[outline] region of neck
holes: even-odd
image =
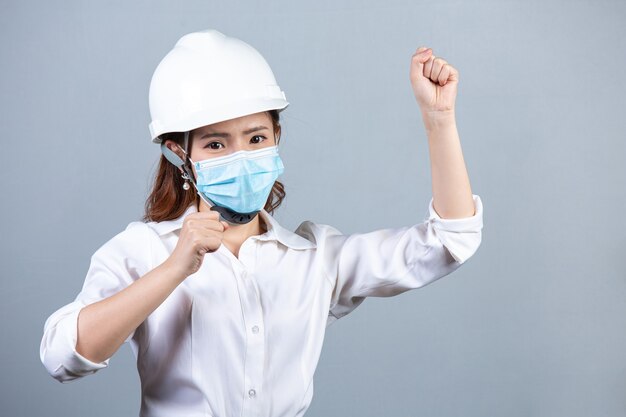
[[[238,256],[239,250],[244,241],[251,236],[259,235],[265,232],[267,229],[262,220],[260,214],[257,214],[250,222],[243,224],[237,224],[229,223],[229,228],[224,233],[222,243],[236,256]],[[210,211],[210,206],[200,199],[198,210],[199,212]]]

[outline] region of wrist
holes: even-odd
[[[185,280],[189,274],[185,271],[179,267],[177,267],[175,261],[174,263],[171,257],[166,260],[160,265],[158,267],[161,271],[164,276],[179,283]]]
[[[422,111],[422,117],[425,128],[428,131],[443,129],[456,126],[456,118],[454,109],[450,110],[440,111]]]

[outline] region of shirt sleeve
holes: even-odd
[[[76,351],[78,314],[83,307],[114,295],[148,272],[151,262],[151,252],[148,227],[143,222],[132,222],[126,229],[107,242],[94,253],[81,290],[74,301],[55,311],[46,321],[40,347],[40,359],[51,376],[61,382],[67,382],[94,373],[108,365],[110,358],[100,363],[93,362]],[[134,337],[134,330],[124,342],[128,342]]]
[[[327,325],[348,314],[364,301],[367,296],[388,297],[400,294],[408,290],[422,287],[453,272],[476,252],[482,240],[483,214],[482,201],[478,195],[473,195],[475,214],[470,217],[455,219],[443,219],[436,212],[431,198],[427,219],[421,223],[408,227],[378,230],[373,232],[348,235],[343,235],[333,228],[326,226],[314,233],[318,250],[323,251],[324,262],[328,278],[334,286]]]

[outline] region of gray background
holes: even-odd
[[[626,416],[626,292],[623,251],[626,247],[625,192],[626,3],[621,1],[331,1],[299,2],[31,1],[1,1],[0,121],[3,149],[0,154],[1,238],[0,353],[2,360],[0,400],[2,416],[137,416],[140,391],[132,352],[125,344],[114,357],[109,368],[70,384],[60,384],[47,375],[37,356],[45,318],[73,299],[80,289],[93,251],[140,216],[160,150],[149,139],[148,85],[154,68],[182,34],[211,27],[251,43],[267,58],[291,105],[283,114],[282,152],[288,197],[276,217],[291,230],[305,219],[332,224],[346,234],[424,221],[431,192],[427,139],[407,75],[412,54],[418,46],[427,45],[460,71],[457,120],[473,190],[485,204],[483,243],[476,255],[457,272],[424,288],[390,298],[369,298],[361,307],[329,328],[315,380],[315,395],[307,416]]]

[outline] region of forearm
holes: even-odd
[[[151,271],[124,289],[112,296],[87,306],[80,311],[78,321],[78,335],[76,349],[81,355],[94,362],[101,362],[112,356],[126,339],[173,291],[184,279],[178,272],[164,263]]]
[[[454,110],[445,112],[439,112],[421,113],[428,138],[432,179],[433,205],[440,217],[449,219],[469,217],[475,215],[475,210],[469,178],[463,156],[459,135],[457,129]]]

